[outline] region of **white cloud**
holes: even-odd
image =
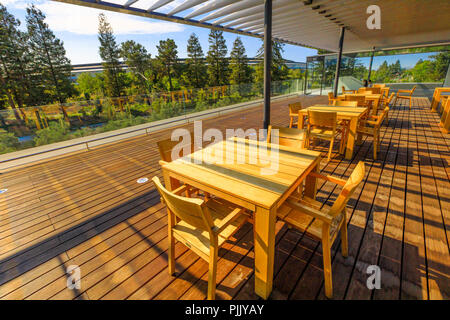
[[[182,25],[169,22],[164,22],[137,17],[130,15],[74,5],[51,1],[34,1],[37,7],[43,11],[46,16],[46,21],[52,30],[60,32],[69,32],[82,35],[96,35],[98,32],[98,14],[103,12],[106,16],[113,29],[114,33],[118,35],[123,34],[161,34],[175,32],[181,32],[185,29]],[[16,8],[25,8],[24,3],[29,3],[32,1],[14,0],[1,0]]]

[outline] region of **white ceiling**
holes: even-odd
[[[341,26],[346,26],[344,52],[368,51],[374,47],[380,49],[450,43],[450,0],[277,0],[273,0],[272,20],[273,37],[288,43],[303,45],[334,51],[338,50],[339,35]],[[57,1],[98,8],[210,28],[214,27],[232,32],[262,37],[264,33],[264,0],[188,0],[184,1],[174,0],[109,0],[105,2],[98,0],[53,0]],[[366,11],[369,5],[378,5],[381,10],[381,28],[372,30],[367,28],[366,21],[370,15]]]

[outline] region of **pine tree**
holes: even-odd
[[[187,51],[188,58],[186,60],[187,68],[186,77],[190,86],[197,88],[201,88],[205,85],[206,81],[206,68],[203,50],[202,49],[198,37],[193,33],[188,40]]]
[[[131,72],[134,76],[134,82],[141,92],[145,92],[146,90],[149,94],[151,91],[149,84],[149,78],[146,74],[151,67],[151,54],[148,53],[144,46],[132,40],[130,40],[121,44],[121,55],[125,62],[129,67]]]
[[[282,55],[284,51],[282,43],[272,41],[272,52],[271,75],[271,81],[277,81],[286,79],[288,76],[289,70],[286,65]],[[264,77],[264,60],[262,60],[256,67],[255,81],[262,84]],[[258,51],[256,57],[260,59],[264,59],[264,43]]]
[[[70,61],[66,56],[66,52],[62,41],[55,37],[55,36],[44,21],[45,15],[33,5],[27,8],[27,16],[26,16],[28,35],[29,37],[28,41],[32,54],[32,58],[31,65],[33,73],[39,74],[39,78],[42,85],[48,98],[48,102],[52,102],[56,100],[63,104],[75,91],[71,82],[71,66]]]
[[[38,96],[37,87],[31,84],[31,79],[32,75],[29,71],[30,55],[28,50],[26,34],[18,29],[21,22],[8,12],[4,6],[0,4],[0,20],[2,27],[0,30],[0,83],[4,93],[7,97],[8,103],[14,111],[16,118],[20,121],[20,116],[15,107],[23,107],[24,104],[29,105],[38,103]]]
[[[169,39],[165,40],[161,40],[157,47],[158,51],[158,55],[157,58],[164,71],[165,75],[167,75],[169,81],[170,91],[173,91],[172,77],[175,70],[176,65],[177,61],[177,47],[173,39]]]
[[[245,52],[245,48],[239,36],[234,41],[232,50],[230,54],[230,59],[231,63],[230,70],[231,68],[230,83],[233,84],[238,84],[247,83],[251,81],[251,70],[248,64],[247,57]]]
[[[107,94],[111,97],[117,97],[121,96],[124,88],[124,78],[120,63],[120,50],[116,42],[112,27],[108,22],[105,15],[102,12],[99,16],[99,21],[98,38],[100,43],[99,54],[103,61],[104,72],[105,76],[105,85]]]
[[[226,42],[223,36],[223,32],[216,30],[211,30],[209,37],[209,50],[207,56],[209,84],[213,86],[217,86],[221,85],[228,84],[228,60],[226,59],[227,49]]]

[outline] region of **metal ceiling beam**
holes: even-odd
[[[248,36],[263,39],[263,35],[244,31],[237,29],[224,27],[220,25],[215,25],[205,22],[200,22],[196,20],[175,16],[153,11],[148,12],[147,10],[133,7],[126,7],[122,5],[103,1],[89,0],[51,0],[53,1],[94,8],[109,11],[123,13],[138,16],[155,19],[171,22],[206,28]],[[307,46],[304,44],[295,42],[279,38],[274,38],[273,40],[278,42],[300,46]]]

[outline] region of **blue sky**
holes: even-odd
[[[25,27],[26,6],[32,2],[47,15],[46,21],[55,33],[64,43],[68,56],[73,64],[100,62],[100,58],[98,54],[98,41],[97,37],[98,17],[100,10],[45,0],[1,0],[8,10],[12,14],[22,22],[22,27]],[[173,38],[178,46],[178,56],[182,58],[186,57],[186,49],[187,41],[191,33],[196,33],[200,40],[204,53],[208,51],[208,39],[209,29],[195,27],[117,13],[109,12],[104,12],[112,26],[119,43],[129,40],[134,40],[145,46],[154,57],[157,51],[156,46],[162,39]],[[317,50],[290,45],[286,45],[284,55],[286,59],[305,62],[307,56],[315,55]],[[259,39],[251,37],[241,36],[249,58],[254,56],[263,42]],[[232,44],[237,35],[230,33],[224,33],[229,52],[231,50]],[[147,7],[157,0],[142,0],[137,3]],[[112,2],[123,3],[127,0],[110,0]],[[176,0],[173,5],[179,4],[182,0]],[[168,11],[169,7],[160,11]]]

